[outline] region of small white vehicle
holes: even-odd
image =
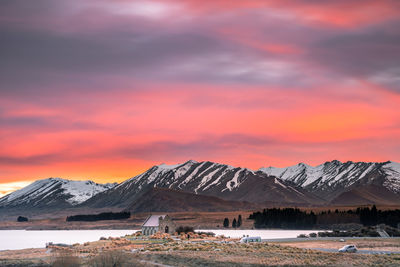
[[[338,250],[338,252],[348,252],[353,253],[357,252],[357,249],[355,245],[347,245]]]
[[[250,243],[257,242],[261,242],[261,237],[250,237],[246,236],[248,237],[242,237],[240,241],[240,243]]]

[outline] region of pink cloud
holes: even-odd
[[[399,160],[400,96],[396,83],[398,58],[398,5],[391,1],[338,1],[332,2],[304,1],[188,1],[139,2],[121,1],[96,1],[86,4],[70,1],[59,6],[40,1],[27,13],[17,5],[11,5],[1,14],[4,54],[0,66],[0,183],[56,176],[77,179],[94,179],[99,181],[124,180],[159,162],[174,163],[190,159],[215,161],[253,168],[269,165],[284,166],[300,161],[315,164],[331,159],[376,161]]]

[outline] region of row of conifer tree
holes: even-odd
[[[296,229],[305,229],[332,224],[358,223],[367,226],[374,226],[380,224],[385,224],[396,228],[400,222],[400,209],[388,210],[378,210],[374,204],[372,207],[360,207],[356,209],[342,210],[336,210],[332,212],[329,210],[317,213],[304,211],[297,208],[273,208],[265,209],[261,212],[255,212],[249,215],[249,219],[254,220],[254,226],[257,228],[273,228]]]
[[[237,220],[235,217],[232,221],[232,228],[240,228],[242,225],[242,216],[240,215],[239,214]],[[228,218],[225,218],[223,222],[223,226],[226,228],[229,228],[230,224],[230,223]]]

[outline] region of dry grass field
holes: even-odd
[[[174,266],[378,266],[398,266],[400,263],[400,256],[392,255],[369,255],[329,253],[272,244],[254,244],[250,245],[238,244],[211,245],[207,244],[188,244],[181,248],[172,248],[172,251],[161,248],[153,248],[154,251],[142,255],[142,258]]]
[[[318,247],[333,248],[341,247],[343,243],[331,241],[307,242],[295,242],[277,244],[273,243],[264,243],[242,244],[237,242],[237,240],[207,237],[189,241],[185,239],[178,241],[173,240],[167,236],[163,239],[150,239],[146,237],[136,236],[137,239],[115,238],[82,244],[76,244],[70,248],[58,247],[52,247],[45,249],[6,251],[0,251],[0,266],[53,266],[57,267],[72,266],[113,266],[117,267],[128,266],[183,266],[187,267],[202,266],[219,266],[223,267],[234,266],[400,266],[400,254],[384,255],[372,255],[322,252],[306,248]],[[375,240],[357,240],[356,245],[363,249],[368,248],[376,250],[380,248],[386,250],[390,247],[399,251],[400,239],[384,240],[379,239]]]
[[[344,242],[340,242],[338,237],[338,240],[326,240],[322,241],[318,240],[316,241],[312,240],[308,241],[284,242],[271,242],[271,244],[279,244],[283,246],[287,246],[306,249],[313,249],[317,248],[328,249],[337,249],[342,247],[347,244],[354,244],[358,249],[363,250],[386,251],[400,252],[400,238],[390,239],[348,239]]]

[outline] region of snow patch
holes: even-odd
[[[199,189],[212,179],[213,177],[223,166],[218,166],[216,169],[205,176],[204,176],[199,184],[196,188],[195,191],[196,194],[198,190]],[[203,191],[210,187],[210,185],[209,185],[203,189]]]
[[[240,167],[235,173],[232,179],[227,182],[226,185],[227,189],[230,191],[232,191],[232,189],[237,187],[239,186],[238,181],[239,174],[243,171]],[[223,192],[225,189],[222,191]]]
[[[234,167],[227,165],[221,165],[222,167],[226,166],[225,170],[223,171],[221,175],[216,178],[218,179],[216,179],[211,183],[204,188],[203,191],[209,188],[213,185],[215,185],[219,184],[222,177],[228,172],[234,169]]]
[[[179,185],[177,186],[179,187],[183,184],[187,184],[191,179],[192,181],[192,179],[204,165],[207,162],[202,162],[204,163],[198,164],[200,165],[196,167],[191,174],[187,176],[183,182]]]
[[[179,164],[169,165],[163,163],[157,166],[159,169],[170,170],[171,170],[180,166],[181,165],[183,164]]]

